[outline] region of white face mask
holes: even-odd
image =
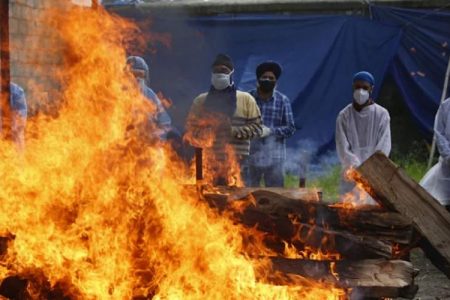
[[[219,90],[223,90],[230,86],[231,84],[231,79],[232,71],[230,74],[218,73],[212,73],[211,79],[211,83],[214,87],[215,89]]]
[[[362,89],[358,89],[354,91],[353,96],[354,99],[357,104],[362,105],[366,103],[368,101],[369,97],[369,92],[366,90]]]

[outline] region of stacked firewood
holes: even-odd
[[[378,203],[377,205],[354,208],[322,201],[319,193],[313,190],[299,189],[218,187],[201,191],[200,195],[209,205],[240,223],[264,233],[264,245],[272,250],[276,255],[270,257],[274,271],[288,275],[293,274],[333,285],[348,290],[349,299],[379,299],[400,297],[413,299],[419,287],[413,282],[418,272],[409,261],[409,252],[412,248],[420,246],[435,266],[450,277],[450,214],[431,196],[391,161],[381,153],[376,153],[353,173],[354,177]]]
[[[413,298],[417,290],[414,280],[417,272],[410,262],[401,259],[407,250],[414,242],[415,238],[412,222],[398,213],[384,211],[378,206],[369,206],[352,209],[337,205],[331,205],[321,200],[316,191],[303,189],[253,188],[234,188],[225,187],[202,191],[202,196],[211,206],[228,215],[231,214],[236,221],[264,233],[264,244],[275,253],[271,258],[274,271],[301,276],[348,290],[350,299],[393,297]]]

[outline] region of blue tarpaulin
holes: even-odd
[[[293,149],[304,144],[313,145],[314,149],[326,148],[333,149],[335,122],[338,112],[351,102],[351,80],[354,73],[361,70],[366,70],[374,74],[376,81],[374,95],[376,99],[386,73],[391,72],[414,118],[420,126],[431,136],[434,116],[439,103],[450,46],[450,14],[443,12],[403,9],[371,6],[372,18],[342,15],[231,15],[196,17],[184,17],[177,15],[151,16],[152,24],[148,30],[155,36],[165,35],[170,41],[158,44],[152,53],[147,53],[143,56],[150,62],[151,74],[151,87],[172,100],[174,105],[169,111],[178,128],[183,129],[185,118],[194,97],[200,93],[208,90],[210,83],[210,65],[217,53],[227,53],[233,58],[236,68],[234,79],[240,89],[247,90],[256,87],[255,69],[258,64],[266,60],[277,60],[284,69],[277,88],[291,99],[298,133],[288,141]]]
[[[441,98],[445,74],[450,54],[450,13],[433,10],[418,10],[378,7],[374,7],[373,16],[375,21],[385,24],[392,24],[402,29],[402,40],[390,69],[395,80],[410,111],[420,127],[431,139],[434,119]]]

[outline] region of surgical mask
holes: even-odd
[[[211,79],[211,83],[215,89],[219,90],[223,90],[230,86],[231,84],[231,77],[232,73],[228,74],[220,73],[212,73]]]
[[[268,80],[260,80],[258,81],[260,89],[264,92],[269,93],[267,92],[272,92],[274,90],[276,83],[276,81]]]
[[[353,96],[353,97],[357,104],[362,105],[366,103],[368,101],[369,97],[370,96],[369,91],[362,89],[358,89],[354,91]]]

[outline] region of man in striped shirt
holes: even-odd
[[[282,67],[277,63],[270,60],[259,65],[256,70],[256,75],[258,82],[256,90],[249,91],[255,98],[262,115],[264,133],[261,139],[253,140],[251,144],[251,149],[249,165],[249,185],[254,186],[259,186],[262,178],[264,178],[264,182],[267,187],[283,187],[284,183],[284,164],[286,157],[286,139],[295,133],[295,125],[291,105],[289,99],[283,94],[276,90],[276,84],[282,72]]]
[[[204,148],[210,170],[213,174],[213,184],[218,185],[232,184],[229,173],[234,161],[240,166],[241,178],[244,182],[248,177],[248,159],[250,148],[250,139],[261,136],[262,132],[260,111],[253,97],[248,93],[237,90],[233,80],[234,65],[230,57],[220,53],[212,64],[211,85],[209,92],[200,94],[193,102],[188,118],[185,138],[193,147]]]

